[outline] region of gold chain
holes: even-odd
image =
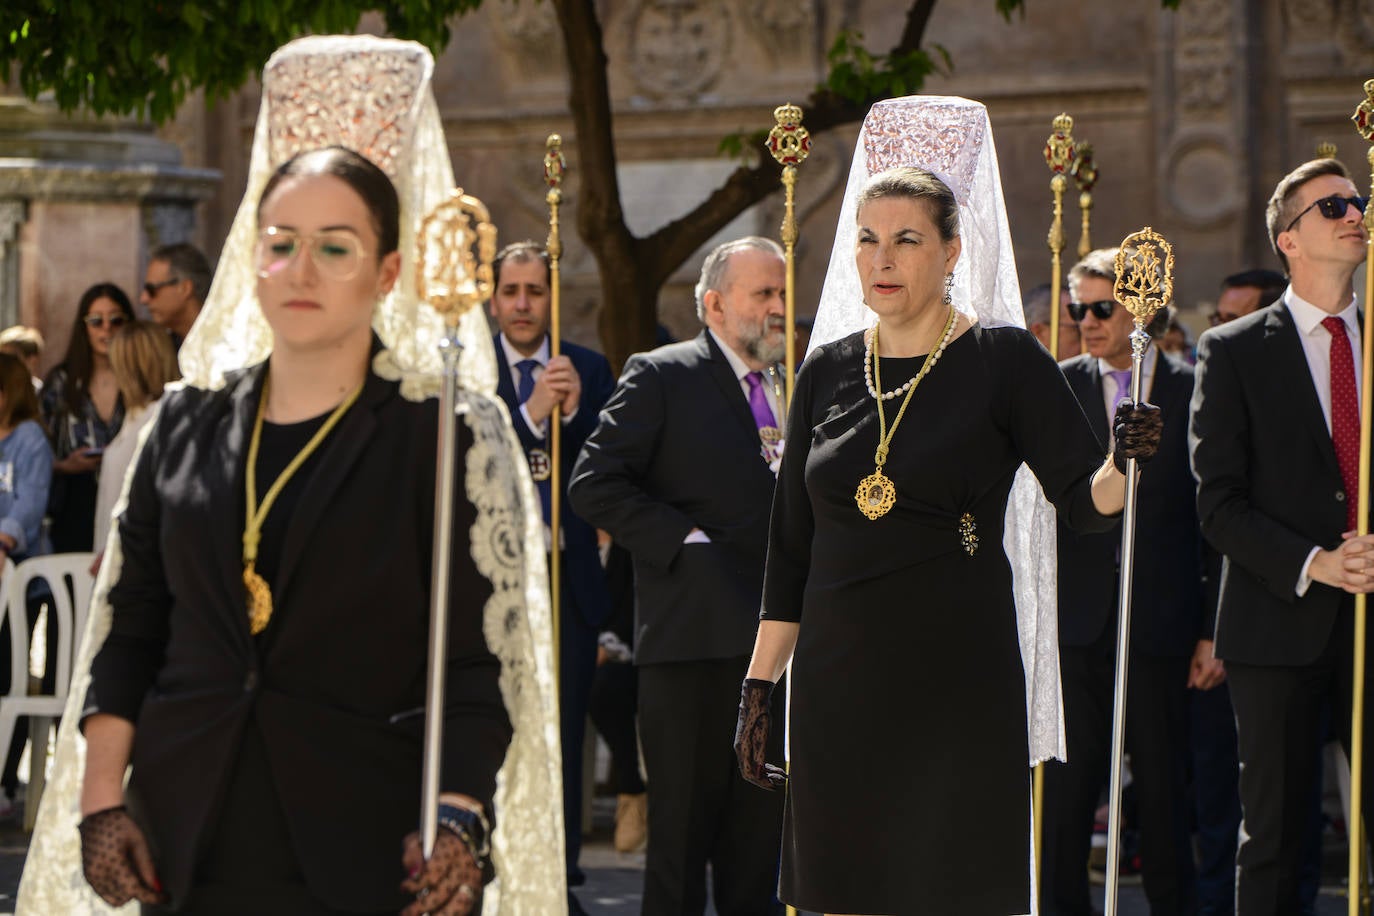
[[[256,467],[270,384],[270,375],[264,382],[256,415],[247,459],[246,478],[246,520],[243,539],[244,582],[247,589],[251,632],[256,635],[266,628],[272,613],[271,590],[255,569],[263,523],[279,495],[294,474],[315,451],[361,394],[363,383],[359,384],[330,415],[322,426],[276,478],[259,507],[256,492]]]
[[[956,315],[955,309],[951,306],[943,331],[940,344],[932,348],[914,379],[890,428],[887,427],[883,405],[883,400],[880,396],[877,403],[880,425],[880,440],[875,455],[875,461],[879,472],[885,463],[893,436],[919,384],[931,369],[934,361],[941,355],[949,339]],[[872,345],[874,382],[878,392],[882,391],[880,372],[879,341],[879,324],[874,325]]]

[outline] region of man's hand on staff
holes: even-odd
[[[1343,542],[1333,550],[1318,550],[1309,567],[1309,575],[1311,579],[1354,594],[1374,592],[1374,535],[1356,536],[1353,531],[1342,534]]]
[[[555,405],[559,406],[565,418],[576,411],[580,401],[581,381],[570,359],[563,354],[551,359],[535,384],[534,389],[525,404],[525,408],[533,422],[542,424],[550,415]]]

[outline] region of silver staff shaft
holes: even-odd
[[[458,363],[462,347],[457,336],[457,327],[453,324],[439,346],[443,365],[438,428],[435,489],[437,500],[434,518],[431,592],[423,758],[421,813],[420,819],[423,857],[431,859],[437,836],[440,769],[442,756],[450,562],[452,554],[453,485],[456,461],[455,448],[457,417]]]
[[[1131,611],[1138,477],[1138,461],[1129,457],[1127,464],[1119,581],[1118,628],[1112,738],[1104,916],[1116,916],[1120,862],[1121,809],[1125,718],[1128,681]],[[1151,339],[1138,319],[1136,329],[1131,333],[1132,358],[1131,401],[1138,404],[1143,400],[1143,358]]]

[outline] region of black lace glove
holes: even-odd
[[[151,853],[144,834],[122,805],[87,815],[79,825],[84,877],[95,892],[107,903],[113,906],[121,906],[133,900],[149,904],[165,903],[167,899],[156,875]]]
[[[433,854],[427,862],[423,859],[420,832],[411,832],[403,842],[403,865],[409,877],[400,884],[402,892],[416,895],[416,901],[402,911],[401,916],[464,916],[477,911],[483,887],[483,872],[472,848],[454,832],[442,827],[437,832]]]
[[[1144,402],[1137,404],[1124,401],[1117,406],[1113,423],[1114,445],[1113,458],[1116,467],[1124,476],[1128,458],[1134,458],[1142,464],[1154,457],[1159,445],[1163,429],[1162,413],[1158,407]]]
[[[738,723],[734,741],[734,747],[743,778],[754,785],[770,790],[784,785],[788,775],[783,769],[764,761],[769,734],[771,714],[771,699],[775,684],[764,680],[746,678],[742,684]]]

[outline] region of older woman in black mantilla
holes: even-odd
[[[1030,814],[1026,693],[1013,604],[1011,569],[1002,548],[1003,522],[1013,478],[1022,462],[1028,464],[1062,517],[1077,529],[1101,529],[1124,506],[1124,459],[1152,457],[1161,426],[1155,407],[1123,405],[1116,422],[1116,449],[1106,460],[1055,361],[1025,329],[979,325],[954,307],[947,289],[961,251],[957,204],[951,190],[930,172],[904,167],[875,175],[859,194],[856,263],[866,303],[880,318],[875,327],[822,346],[803,364],[791,409],[771,529],[762,620],[743,697],[736,746],[744,778],[761,785],[782,784],[782,771],[763,762],[769,694],[790,659],[792,666],[791,776],[786,809],[780,897],[799,908],[828,913],[952,913],[994,916],[1030,912],[1029,859]]]

